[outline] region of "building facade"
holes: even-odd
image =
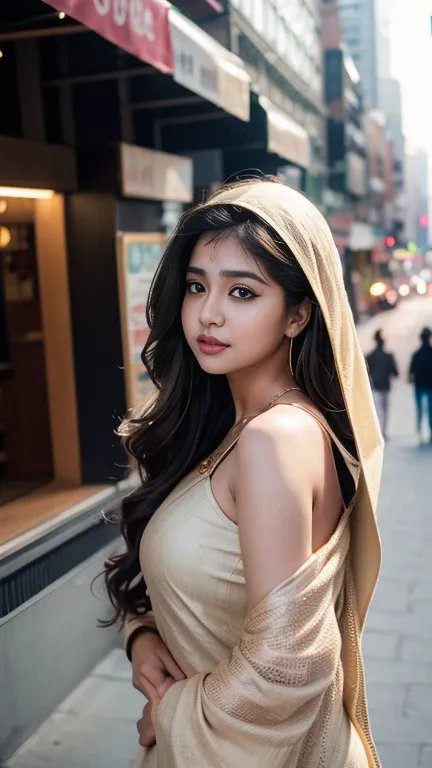
[[[179,0],[176,8],[158,0],[141,3],[104,0],[31,1],[0,6],[2,108],[0,112],[0,473],[0,645],[5,663],[0,666],[0,689],[15,691],[0,720],[0,754],[5,761],[72,690],[115,642],[116,630],[99,630],[97,620],[107,617],[108,606],[99,580],[92,595],[91,585],[109,554],[120,545],[117,526],[106,523],[117,516],[123,497],[137,484],[116,432],[124,413],[148,392],[151,381],[139,357],[148,334],[145,312],[148,290],[168,235],[181,212],[195,200],[193,149],[232,149],[260,143],[265,153],[265,124],[257,124],[251,108],[250,78],[241,60],[200,28],[193,19],[223,15],[223,5],[215,0]],[[53,643],[46,643],[47,626],[53,627],[53,641],[63,654],[52,654]],[[32,680],[31,697],[25,681]]]
[[[231,37],[235,51],[245,62],[251,78],[252,86],[261,101],[270,100],[274,108],[292,122],[293,134],[302,131],[307,135],[308,157],[306,163],[294,150],[295,140],[292,155],[286,154],[287,164],[279,163],[277,169],[290,183],[301,188],[320,206],[325,185],[326,166],[325,147],[325,123],[323,99],[323,80],[321,46],[321,23],[318,3],[314,0],[298,0],[288,3],[281,3],[276,0],[233,0],[230,4]]]
[[[388,220],[387,208],[386,204],[389,200],[389,152],[387,128],[384,114],[378,110],[370,110],[366,113],[365,120],[369,176],[369,220],[379,235],[385,237]]]
[[[364,116],[363,99],[360,76],[349,54],[340,48],[325,51],[325,93],[329,116],[327,122],[328,182],[330,189],[346,196],[348,204],[355,208],[357,201],[365,198],[367,191],[367,176],[366,143],[363,120]]]
[[[1,4],[0,17],[2,63],[0,74],[4,108],[0,112],[0,317],[7,330],[0,346],[0,467],[7,492],[0,500],[0,644],[8,662],[0,667],[0,688],[15,691],[13,703],[0,723],[0,752],[5,760],[69,693],[112,643],[116,633],[97,629],[97,619],[106,617],[107,603],[95,601],[89,585],[117,543],[118,528],[105,522],[116,516],[123,497],[136,483],[115,430],[126,412],[147,394],[152,383],[139,357],[149,332],[145,314],[148,290],[167,237],[185,207],[202,198],[203,190],[254,169],[283,175],[320,204],[326,174],[319,19],[314,0],[303,0],[287,10],[274,1],[229,4],[218,0],[178,0],[174,7],[160,0],[146,0],[146,5],[129,0],[29,0],[24,4]],[[55,643],[68,655],[67,669],[46,643],[46,624],[56,625]],[[68,605],[68,626],[55,612]],[[28,699],[26,681],[32,677],[32,698]],[[86,643],[79,642],[85,626]]]
[[[428,248],[429,242],[429,187],[428,156],[422,149],[408,150],[405,158],[406,166],[405,178],[406,182],[406,193],[407,201],[406,205],[405,232],[407,240],[414,242],[418,248],[425,252]]]
[[[379,61],[377,13],[376,0],[338,0],[339,13],[342,39],[351,54],[360,74],[365,98],[365,102],[368,108],[377,108],[379,104]]]
[[[393,153],[393,171],[394,202],[393,213],[395,230],[399,236],[403,233],[405,218],[406,196],[404,175],[405,171],[405,138],[403,133],[401,88],[399,82],[392,78],[381,78],[380,83],[380,101],[382,109],[386,116],[386,120]]]

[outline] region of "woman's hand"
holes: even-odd
[[[137,724],[140,747],[152,747],[156,741],[155,734],[157,711],[160,702],[165,694],[175,682],[185,679],[185,676],[172,657],[166,646],[157,634],[153,632],[147,632],[137,636],[132,645],[131,653],[134,687],[145,695],[149,700],[143,710],[142,717]]]
[[[155,737],[155,729],[152,722],[151,715],[151,706],[148,702],[143,709],[142,718],[137,723],[137,728],[139,735],[139,744],[143,747],[150,747],[154,745],[156,740]]]
[[[150,631],[139,634],[133,641],[131,650],[132,672],[132,681],[135,688],[145,695],[152,704],[157,705],[168,689],[176,682],[185,679],[184,674],[171,655],[167,647],[156,632]]]

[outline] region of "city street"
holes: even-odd
[[[305,271],[316,294],[338,309],[330,290],[332,272],[325,254],[329,231],[349,286],[363,355],[373,350],[376,330],[382,331],[400,370],[388,399],[376,397],[378,407],[389,407],[382,485],[378,511],[384,563],[362,640],[372,728],[383,768],[432,768],[432,441],[427,423],[417,436],[415,394],[407,374],[422,328],[432,326],[432,121],[423,79],[432,68],[431,0],[171,0],[17,0],[0,3],[0,79],[3,97],[0,122],[0,686],[0,768],[133,768],[138,747],[137,723],[146,700],[132,686],[130,665],[123,650],[122,633],[98,626],[109,610],[103,580],[94,582],[120,539],[114,519],[133,482],[118,425],[144,401],[155,375],[163,386],[167,355],[140,357],[153,327],[165,353],[179,325],[167,325],[165,309],[177,309],[191,237],[231,225],[219,206],[228,201],[245,238],[260,213],[271,227],[270,237],[279,248],[282,239],[294,251],[309,238],[310,251]],[[181,389],[171,387],[166,379],[167,412],[178,407]],[[216,225],[208,206],[189,216],[192,205],[213,203],[222,220]],[[180,456],[174,430],[166,440],[166,455]],[[328,223],[325,231],[301,195],[307,198]],[[400,304],[370,319],[368,312],[398,300]],[[164,278],[169,258],[180,272],[174,280]],[[235,262],[216,279],[239,273]],[[188,387],[191,366],[185,365],[181,385]],[[228,184],[229,197],[208,198]],[[217,768],[205,752],[201,768]],[[154,451],[147,443],[139,464]],[[162,276],[155,291],[150,290],[156,273]],[[177,360],[186,352],[177,338]]]
[[[432,549],[432,507],[431,502],[432,446],[418,447],[414,432],[414,408],[411,389],[406,383],[410,355],[418,343],[419,330],[426,324],[432,325],[432,299],[417,298],[407,302],[397,309],[373,319],[358,330],[365,351],[369,350],[372,334],[378,328],[384,328],[388,341],[388,350],[394,352],[400,368],[400,380],[393,393],[390,422],[390,438],[386,451],[379,515],[383,549],[383,564],[381,578],[370,612],[364,642],[371,720],[383,768],[432,768]]]
[[[384,556],[381,579],[369,616],[364,642],[371,720],[383,768],[432,768],[432,495],[432,445],[418,446],[414,430],[414,409],[411,389],[407,382],[407,367],[411,353],[418,343],[419,330],[426,324],[432,325],[432,298],[415,298],[406,302],[396,309],[366,322],[358,330],[365,352],[372,346],[372,335],[377,328],[384,328],[388,341],[388,349],[394,352],[400,367],[400,379],[393,393],[388,444],[386,448],[384,473],[379,514]],[[136,741],[135,722],[139,716],[142,699],[130,684],[130,669],[121,649],[116,649],[71,696],[29,742],[6,765],[10,768],[131,768]]]

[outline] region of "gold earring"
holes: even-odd
[[[289,368],[292,376],[295,381],[295,377],[293,369],[292,360],[293,340],[293,338],[291,338],[291,340],[289,352]]]

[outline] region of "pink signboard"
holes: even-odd
[[[165,73],[171,73],[173,69],[173,57],[168,16],[168,5],[162,0],[45,0],[47,4],[75,19],[114,44]]]

